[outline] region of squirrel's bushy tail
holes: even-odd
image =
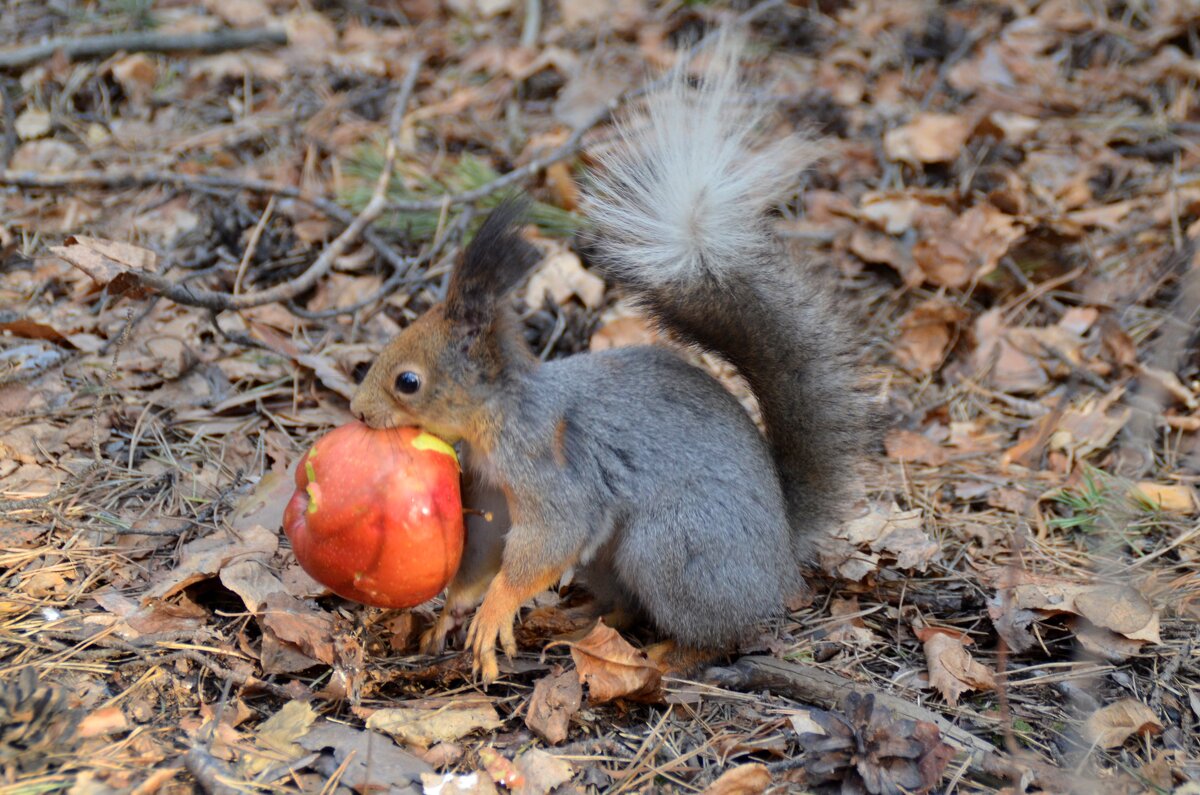
[[[691,342],[726,357],[748,381],[759,403],[788,507],[796,552],[803,562],[812,558],[806,541],[810,530],[836,518],[845,505],[868,428],[868,405],[858,383],[856,333],[838,311],[823,278],[786,255],[771,231],[771,210],[795,189],[799,176],[813,158],[813,143],[799,134],[765,139],[761,127],[769,108],[753,101],[738,76],[739,46],[735,38],[723,34],[711,52],[709,65],[695,82],[682,65],[666,78],[665,87],[649,96],[644,107],[621,123],[619,141],[603,155],[588,191],[586,208],[592,222],[596,255],[603,267],[667,328]]]

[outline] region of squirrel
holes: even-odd
[[[489,214],[451,273],[445,297],[392,340],[369,369],[351,403],[352,413],[373,428],[416,424],[464,448],[465,467],[474,482],[499,487],[512,524],[505,534],[469,522],[467,552],[423,649],[439,650],[458,620],[482,599],[466,633],[475,671],[488,685],[498,677],[497,642],[511,659],[516,650],[513,624],[523,604],[571,572],[615,614],[645,618],[668,640],[657,658],[667,669],[684,670],[731,650],[757,622],[780,613],[789,596],[806,591],[804,568],[813,561],[812,532],[837,520],[849,497],[870,419],[855,360],[862,347],[830,288],[812,266],[792,260],[771,232],[772,212],[789,197],[814,154],[812,141],[797,133],[767,141],[761,126],[769,108],[753,99],[739,75],[740,47],[734,37],[721,35],[698,79],[681,62],[636,112],[617,125],[617,142],[599,157],[584,203],[596,265],[657,323],[684,342],[722,356],[746,379],[759,405],[766,435],[720,382],[661,345],[618,348],[540,362],[526,346],[507,296],[540,259],[535,248],[518,234],[523,203],[507,199]]]

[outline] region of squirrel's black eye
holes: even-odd
[[[420,389],[421,383],[421,378],[417,373],[410,371],[404,371],[397,376],[395,382],[395,389],[400,393],[408,395],[414,394]]]

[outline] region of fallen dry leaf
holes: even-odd
[[[1105,660],[1116,663],[1123,662],[1139,652],[1145,641],[1130,639],[1118,633],[1105,628],[1099,627],[1083,618],[1067,622],[1081,648],[1087,652]]]
[[[432,773],[432,767],[413,754],[399,747],[383,734],[353,728],[344,724],[322,719],[295,742],[310,752],[329,756],[332,764],[326,769],[342,771],[340,783],[358,793],[402,791],[403,784],[420,780],[423,775]]]
[[[249,321],[249,329],[273,351],[311,370],[322,384],[347,400],[351,400],[358,387],[346,374],[335,360],[325,352],[303,352],[289,338],[268,325]]]
[[[894,502],[889,505],[872,504],[859,516],[848,521],[818,540],[818,550],[823,568],[832,574],[856,581],[877,570],[883,555],[893,556],[897,568],[923,570],[941,549],[924,531],[921,509],[902,511]]]
[[[618,632],[599,621],[589,634],[579,641],[569,643],[579,681],[588,687],[588,699],[590,703],[603,703],[618,698],[626,698],[631,700],[656,702],[662,699],[661,684],[662,671],[643,651],[636,649],[623,639]]]
[[[1158,510],[1188,516],[1195,515],[1198,509],[1195,492],[1191,487],[1181,484],[1160,484],[1148,481],[1142,481],[1135,484],[1131,491],[1131,496],[1138,500],[1144,501]]]
[[[1137,369],[1140,381],[1147,385],[1157,393],[1164,393],[1171,396],[1189,410],[1195,410],[1200,407],[1200,401],[1189,387],[1182,382],[1177,374],[1169,370],[1141,364]]]
[[[239,561],[223,567],[219,573],[219,577],[223,585],[240,597],[248,610],[253,613],[258,613],[269,597],[276,594],[286,594],[286,590],[282,582],[274,573],[272,569],[260,560],[251,559]]]
[[[584,269],[578,254],[559,247],[548,256],[530,278],[525,294],[525,302],[531,307],[542,307],[546,294],[558,305],[566,303],[572,296],[577,297],[584,306],[590,309],[597,308],[603,300],[606,286],[602,278]]]
[[[830,615],[832,620],[823,634],[818,636],[823,640],[849,647],[868,648],[879,642],[879,638],[866,624],[862,617],[862,609],[857,598],[849,599],[834,598],[830,602]]]
[[[919,113],[908,123],[885,133],[883,143],[885,153],[890,160],[915,164],[948,162],[957,158],[971,135],[974,125],[965,117],[942,113]]]
[[[52,138],[26,141],[17,147],[10,161],[10,167],[16,171],[27,171],[46,174],[66,172],[75,166],[81,155],[70,143]]]
[[[564,741],[568,735],[570,721],[579,710],[582,702],[582,687],[576,672],[568,670],[545,676],[536,683],[525,714],[525,725],[550,745],[555,745]]]
[[[161,574],[159,578],[143,596],[143,604],[169,597],[190,585],[217,575],[224,567],[238,561],[251,560],[266,561],[273,555],[278,546],[278,535],[256,524],[238,535],[222,530],[188,543],[182,549],[178,566]]]
[[[813,716],[813,710],[805,709],[792,713],[789,718],[789,722],[793,730],[798,734],[808,734],[825,735],[826,733],[822,726]]]
[[[647,319],[634,315],[621,315],[606,321],[592,336],[588,348],[593,351],[600,351],[612,348],[654,344],[660,340],[659,336]]]
[[[496,784],[510,790],[515,790],[525,785],[524,777],[511,760],[499,753],[495,748],[488,746],[479,749],[478,756],[487,773]]]
[[[906,461],[934,466],[940,466],[946,462],[948,453],[944,448],[920,433],[901,429],[892,429],[886,434],[884,442],[888,457],[900,461]]]
[[[994,270],[1002,258],[1025,233],[1025,227],[1014,218],[989,205],[975,205],[953,220],[947,228],[926,233],[913,249],[913,258],[929,281],[935,285],[953,288],[963,288]]]
[[[274,530],[282,527],[283,514],[287,504],[295,492],[294,469],[300,458],[296,457],[290,469],[278,468],[265,473],[249,494],[242,497],[235,504],[230,520],[231,526],[237,530],[243,530],[256,524]]]
[[[317,720],[317,711],[303,701],[288,701],[273,715],[258,725],[254,738],[254,744],[268,754],[248,756],[244,761],[247,771],[254,775],[277,763],[278,759],[295,760],[305,755],[305,750],[297,741],[307,734]]]
[[[900,333],[893,347],[896,357],[905,368],[919,375],[927,375],[936,371],[943,361],[956,335],[958,326],[968,318],[968,313],[962,308],[942,300],[932,299],[916,306],[902,318],[899,325]]]
[[[451,767],[461,760],[465,753],[465,749],[461,743],[438,743],[418,753],[419,757],[434,767],[443,769]]]
[[[959,696],[969,690],[994,690],[996,686],[995,678],[990,669],[973,659],[964,646],[962,636],[929,628],[925,628],[916,634],[923,642],[928,667],[930,685],[939,691],[950,705],[957,705]]]
[[[888,265],[897,271],[905,285],[912,288],[919,287],[924,280],[924,274],[916,265],[912,257],[911,247],[903,245],[900,241],[890,235],[867,229],[856,228],[847,244],[849,251],[867,263]]]
[[[530,748],[515,759],[515,765],[523,779],[523,783],[513,788],[514,795],[546,795],[556,788],[571,780],[574,774],[574,768],[571,763],[538,748]]]
[[[112,66],[112,74],[114,79],[134,104],[144,104],[151,94],[158,80],[158,72],[156,62],[152,57],[144,53],[136,53],[119,59]]]
[[[916,197],[905,193],[883,192],[868,192],[861,197],[858,211],[860,216],[891,235],[903,235],[914,227],[915,220],[922,210],[924,204]]]
[[[1158,615],[1152,605],[1135,589],[1129,586],[1116,584],[1101,584],[1073,593],[1074,607],[1079,614],[1094,624],[1121,634],[1133,640],[1141,640],[1160,643]]]
[[[1029,628],[1037,618],[1065,614],[1079,616],[1099,628],[1117,633],[1132,641],[1160,643],[1158,613],[1136,589],[1125,585],[1104,583],[1092,584],[1075,582],[1047,575],[999,569],[982,573],[983,579],[1000,590],[988,601],[988,612],[998,630],[1010,647],[1019,652],[1026,651],[1037,642]]]
[[[1053,450],[1070,450],[1076,458],[1083,458],[1108,447],[1134,414],[1130,406],[1112,406],[1121,393],[1119,389],[1113,393],[1100,399],[1089,398],[1077,405],[1073,405],[1064,412],[1048,441],[1048,447]]]
[[[491,731],[503,725],[491,701],[478,698],[436,700],[431,704],[423,703],[421,707],[397,707],[381,709],[371,714],[366,721],[366,728],[385,732],[401,742],[421,748],[427,748],[434,743],[452,741],[478,730]]]
[[[100,288],[107,287],[111,295],[131,293],[135,298],[146,293],[138,277],[138,273],[155,273],[158,256],[148,249],[126,243],[82,236],[68,236],[63,245],[51,247],[51,252],[85,273]]]
[[[1004,324],[1001,310],[994,309],[983,313],[975,320],[974,331],[977,347],[972,356],[972,365],[980,372],[986,373],[988,382],[999,391],[1012,394],[1036,392],[1050,382],[1039,358],[1024,352],[1014,344],[1009,335],[1010,328]]]
[[[1135,735],[1158,734],[1163,731],[1163,726],[1152,709],[1136,699],[1126,698],[1103,707],[1090,715],[1083,724],[1083,731],[1085,738],[1088,742],[1105,749],[1117,748],[1124,744],[1126,740]]]
[[[1034,118],[1018,113],[998,110],[992,112],[988,118],[989,122],[999,129],[1006,142],[1015,145],[1023,143],[1031,137],[1041,126],[1041,122]]]
[[[108,735],[129,729],[129,723],[123,711],[117,706],[101,707],[89,713],[80,720],[77,730],[77,735],[82,738],[87,738]]]
[[[52,115],[47,111],[30,105],[15,118],[14,130],[21,141],[28,141],[39,138],[49,133],[52,128]]]
[[[106,610],[120,617],[125,625],[118,624],[114,630],[115,634],[127,640],[134,639],[140,635],[170,632],[186,632],[198,630],[209,617],[209,612],[184,597],[176,602],[157,602],[145,606],[115,591],[104,591],[93,595],[98,604]]]
[[[269,596],[262,606],[261,625],[264,629],[262,663],[264,671],[271,673],[283,673],[299,671],[311,666],[314,661],[330,665],[337,660],[333,615],[311,608],[288,594],[278,593]]]
[[[1124,368],[1138,368],[1137,348],[1136,343],[1121,327],[1117,320],[1110,314],[1104,314],[1099,321],[1099,326],[1102,346],[1107,354],[1115,363]]]
[[[258,26],[271,19],[271,15],[266,3],[261,0],[207,0],[205,6],[212,13],[218,16],[233,27],[244,28]]]
[[[765,791],[772,783],[772,776],[764,764],[751,763],[737,766],[726,771],[703,791],[704,795],[757,795]]]

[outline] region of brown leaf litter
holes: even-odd
[[[0,15],[0,57],[44,39],[284,30],[289,43],[214,52],[121,50],[100,58],[49,54],[0,78],[0,237],[0,580],[0,788],[88,793],[287,788],[333,792],[712,792],[1005,790],[1185,791],[1200,782],[1200,679],[1195,662],[1200,601],[1200,368],[1195,331],[1200,227],[1196,13],[1183,1],[1085,6],[1057,0],[1019,7],[975,2],[655,4],[632,0],[527,4],[503,0],[403,1],[384,14],[376,6],[216,0],[204,4],[108,3],[95,15],[17,2]],[[656,637],[648,626],[581,632],[579,587],[540,595],[517,629],[520,652],[486,695],[475,686],[458,636],[435,658],[415,652],[436,604],[392,614],[341,601],[303,574],[277,530],[289,467],[317,435],[349,418],[345,401],[381,346],[440,296],[448,266],[501,189],[526,188],[538,202],[525,233],[546,257],[513,300],[531,349],[544,359],[626,344],[669,344],[601,278],[579,224],[579,176],[611,140],[604,109],[647,75],[678,61],[678,46],[742,13],[752,43],[750,86],[780,101],[766,128],[819,133],[824,156],[772,224],[786,247],[817,262],[864,333],[865,384],[887,421],[862,468],[862,499],[818,543],[810,593],[747,636],[723,667],[748,652],[834,679],[837,691],[801,704],[778,683],[743,694],[711,670],[692,682],[664,675],[643,651]],[[388,211],[333,256],[321,259],[368,201],[383,162],[390,112],[417,51],[423,56],[396,142]],[[316,262],[326,270],[306,289],[258,306],[221,309],[161,298],[162,280],[222,300],[291,287]],[[754,414],[747,386],[724,361],[683,351],[722,382]],[[895,697],[932,720],[899,720],[870,698]],[[947,744],[966,735],[973,751],[947,763]]]

